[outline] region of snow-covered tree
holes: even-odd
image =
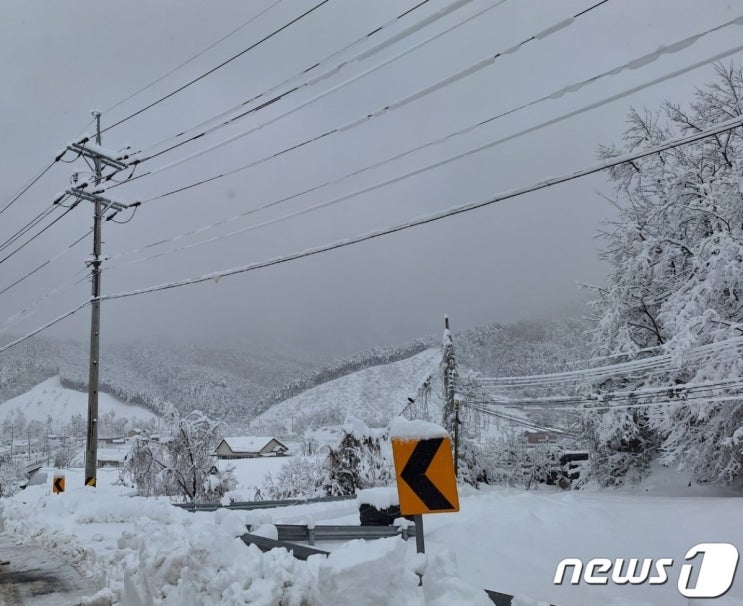
[[[9,457],[3,457],[0,461],[0,496],[4,497],[11,496],[16,493],[19,489],[26,485],[28,478],[23,466]]]
[[[362,422],[357,420],[351,423],[346,423],[343,428],[343,436],[338,446],[329,450],[326,461],[328,473],[324,488],[327,495],[344,495],[355,494],[358,490],[388,484],[394,476],[391,462],[383,451],[383,442],[387,440],[379,436]]]
[[[124,481],[132,482],[143,495],[179,495],[190,501],[208,501],[217,500],[234,487],[234,479],[230,472],[221,472],[216,466],[214,451],[219,440],[219,434],[222,424],[210,419],[200,411],[194,411],[179,419],[172,409],[168,433],[162,435],[159,442],[137,439],[128,455],[122,474]]]
[[[743,359],[720,350],[693,364],[686,361],[683,354],[691,348],[743,336],[743,133],[737,129],[615,167],[610,174],[617,187],[618,218],[604,235],[608,243],[603,256],[612,267],[607,288],[597,289],[596,353],[632,353],[655,345],[675,355],[675,369],[630,382],[630,388],[716,381],[743,375]],[[589,412],[587,425],[592,442],[615,468],[604,483],[618,480],[631,469],[641,472],[647,467],[648,446],[657,446],[664,462],[685,463],[698,481],[732,482],[743,475],[743,452],[734,437],[743,425],[743,404],[721,387],[696,398],[679,398],[679,403],[627,411]],[[743,114],[743,73],[739,67],[717,66],[717,81],[697,90],[689,109],[668,101],[659,112],[631,112],[623,148],[603,148],[603,157],[652,146],[670,137],[695,133],[721,121]]]

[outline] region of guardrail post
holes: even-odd
[[[315,542],[315,530],[314,526],[310,528],[308,525],[307,529],[308,535],[308,542],[310,546],[314,546]]]

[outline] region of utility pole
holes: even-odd
[[[455,396],[454,407],[455,414],[454,425],[454,468],[455,476],[458,476],[459,445],[460,412],[460,407],[461,403],[458,396]]]
[[[93,192],[85,190],[91,184],[85,183],[67,190],[66,194],[77,198],[76,204],[83,200],[92,202],[94,206],[93,243],[93,256],[90,262],[92,283],[90,351],[88,392],[87,435],[85,462],[85,486],[96,487],[98,422],[100,313],[101,277],[101,225],[104,213],[110,210],[114,212],[105,219],[110,220],[120,211],[137,206],[141,203],[124,204],[102,197],[99,186],[103,178],[102,171],[104,165],[117,172],[126,169],[128,165],[123,161],[127,156],[114,157],[101,148],[101,112],[93,111],[96,122],[96,145],[91,146],[87,137],[68,146],[67,149],[74,152],[88,160],[92,160],[94,168],[94,183]],[[59,203],[64,195],[54,201]]]
[[[444,401],[443,424],[447,431],[454,436],[454,456],[455,474],[458,468],[459,428],[459,404],[456,393],[458,378],[458,374],[453,341],[450,330],[449,320],[448,316],[445,316],[445,327],[442,344],[443,348],[443,371]]]
[[[101,266],[101,222],[102,206],[100,200],[94,200],[93,249],[93,258],[91,264],[92,283],[90,348],[89,371],[87,425],[87,439],[85,463],[85,486],[96,487],[97,465],[97,438],[99,371],[100,304]],[[96,187],[101,183],[102,175],[100,157],[93,158],[95,170],[95,181]],[[96,123],[96,143],[101,146],[101,112],[94,112]]]

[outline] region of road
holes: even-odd
[[[85,579],[71,566],[58,556],[39,547],[16,545],[7,537],[0,534],[0,606],[71,606],[81,603],[82,599],[95,593],[97,589],[89,580]]]

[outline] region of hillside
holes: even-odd
[[[163,402],[172,402],[183,414],[198,407],[215,417],[230,419],[254,414],[264,403],[275,388],[310,370],[308,363],[294,360],[280,354],[258,353],[192,345],[134,343],[102,347],[101,357],[100,390],[122,401],[138,404],[157,412]],[[59,376],[63,386],[80,391],[87,391],[88,363],[87,345],[76,342],[36,337],[0,355],[0,403],[24,393],[51,377]]]
[[[58,377],[52,377],[34,387],[27,392],[0,404],[0,425],[15,423],[17,429],[21,424],[17,421],[22,418],[25,423],[40,422],[49,433],[69,435],[79,432],[87,413],[87,394],[64,387]],[[157,422],[158,418],[153,412],[140,406],[124,403],[106,394],[99,394],[99,435],[110,435],[123,433],[129,427],[142,425],[148,422]]]
[[[430,374],[438,368],[441,358],[441,348],[431,348],[406,359],[363,369],[323,383],[275,405],[251,422],[251,428],[264,432],[283,434],[291,432],[301,434],[305,428],[328,424],[342,423],[348,414],[354,416],[373,426],[385,425],[391,417],[400,412],[406,406],[408,397],[415,397],[420,386]]]

